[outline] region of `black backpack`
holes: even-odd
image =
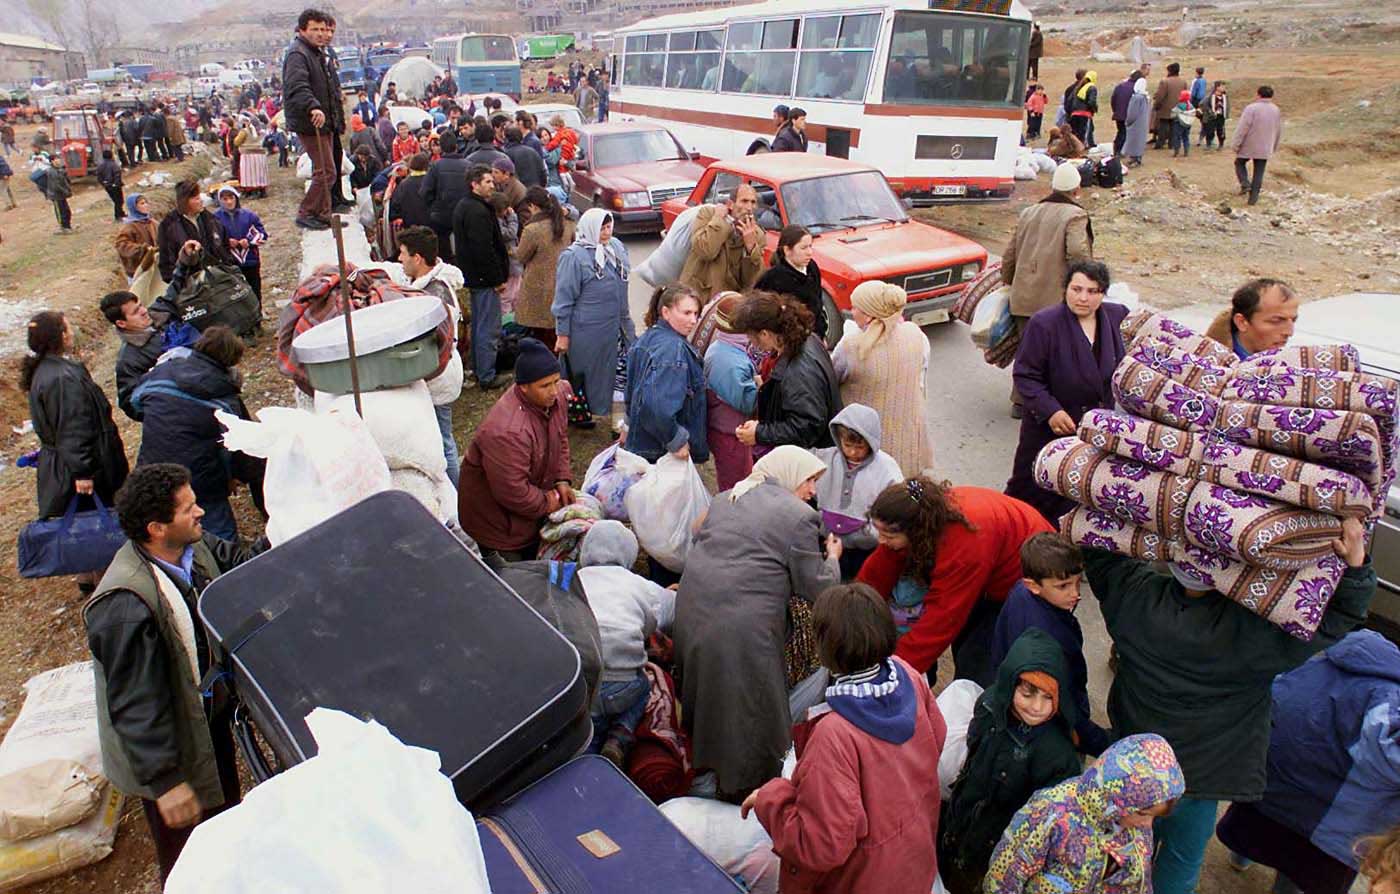
[[[1087,159],[1080,164],[1078,168],[1080,176],[1081,185],[1085,188],[1089,188],[1098,184],[1098,163],[1092,159]]]
[[[1099,163],[1097,173],[1097,185],[1104,188],[1114,188],[1122,185],[1124,179],[1122,163],[1118,157],[1110,157]]]
[[[176,308],[181,320],[202,332],[209,327],[218,324],[227,325],[241,336],[251,334],[261,323],[261,309],[257,296],[239,268],[226,264],[210,264],[200,271],[189,276],[184,287],[175,299]]]

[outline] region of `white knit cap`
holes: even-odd
[[[1075,163],[1066,160],[1056,167],[1052,180],[1052,190],[1059,192],[1071,192],[1081,186],[1081,178],[1079,170]]]

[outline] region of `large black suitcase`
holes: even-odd
[[[317,753],[304,716],[319,705],[380,722],[405,743],[437,751],[462,803],[478,811],[510,795],[581,752],[589,740],[588,693],[577,650],[412,497],[393,490],[373,496],[211,582],[197,608],[241,706],[284,769]]]

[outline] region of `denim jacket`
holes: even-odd
[[[701,362],[688,342],[664,321],[658,321],[637,340],[629,352],[626,397],[628,430],[627,449],[653,462],[689,442],[691,458],[697,464],[705,462],[709,456],[706,434],[706,409],[705,384]]]

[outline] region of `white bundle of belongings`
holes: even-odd
[[[669,284],[679,279],[690,252],[693,223],[699,212],[706,205],[697,205],[682,212],[671,225],[662,242],[646,260],[635,266],[634,271],[643,281],[653,286]]]
[[[0,891],[14,890],[97,861],[111,853],[123,800],[102,774],[93,665],[90,661],[64,666],[32,677],[25,685],[25,704],[0,746]]]
[[[252,789],[241,803],[196,826],[167,881],[164,894],[327,894],[378,894],[403,891],[421,894],[488,894],[490,889],[474,817],[457,800],[451,781],[443,774],[438,753],[404,744],[382,725],[324,708],[316,708],[305,719],[317,743],[317,754]]]

